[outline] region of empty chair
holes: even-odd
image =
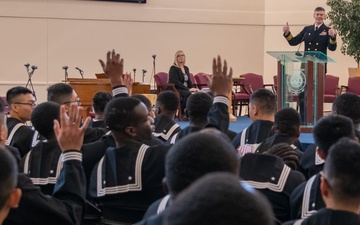
[[[201,73],[197,73],[195,76],[196,83],[198,88],[200,89],[204,88],[208,88],[208,83],[206,77],[207,76],[211,76],[205,73],[199,72]]]
[[[339,90],[338,83],[339,85],[339,77],[332,75],[327,74],[325,77],[325,88],[324,99],[324,103],[332,103],[336,98],[338,96]]]
[[[156,83],[157,89],[157,94],[159,94],[159,93],[167,90],[171,90],[175,92],[178,96],[180,100],[180,94],[175,87],[175,85],[173,84],[168,83],[169,76],[168,73],[162,72],[160,72],[156,74],[155,73],[154,78]],[[179,104],[178,109],[177,116],[176,116],[179,121],[181,121],[181,104]]]
[[[349,77],[348,80],[348,85],[346,86],[342,85],[341,88],[341,92],[348,92],[353,93],[359,95],[360,95],[360,77]]]
[[[247,106],[248,108],[247,116],[248,114],[249,116],[249,105],[250,95],[249,91],[245,88],[244,84],[242,83],[243,79],[238,79],[234,78],[233,81],[232,100],[232,111],[233,115],[238,116],[238,115],[241,116],[242,108],[242,106]],[[239,113],[237,113],[237,109],[239,108]]]
[[[190,80],[194,86],[198,88],[196,80],[194,77],[195,76],[191,73],[189,73],[189,76]]]
[[[243,78],[242,84],[243,83],[246,90],[251,94],[256,90],[262,88],[271,87],[272,91],[275,93],[274,85],[272,84],[264,84],[263,77],[264,76],[260,75],[253,73],[248,73],[240,75],[240,78]]]

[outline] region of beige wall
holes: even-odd
[[[52,83],[59,82],[64,78],[64,72],[61,67],[65,65],[69,66],[69,77],[80,77],[76,66],[85,71],[85,77],[90,78],[96,73],[102,72],[97,59],[105,57],[106,50],[117,49],[125,59],[125,70],[131,72],[133,68],[137,69],[136,81],[141,81],[141,69],[147,69],[145,81],[150,82],[152,67],[152,54],[157,54],[156,71],[167,71],[172,63],[175,51],[182,48],[187,56],[187,64],[192,72],[211,72],[211,59],[218,54],[222,55],[234,69],[235,76],[247,72],[254,72],[264,74],[266,82],[272,82],[272,75],[276,73],[276,62],[264,52],[271,50],[297,50],[288,45],[281,35],[283,24],[288,21],[294,34],[304,26],[313,22],[312,15],[313,8],[319,5],[325,5],[325,0],[313,1],[308,0],[300,2],[281,0],[276,1],[264,0],[243,1],[237,0],[220,1],[216,0],[177,0],[148,0],[148,4],[138,4],[74,0],[0,0],[0,95],[4,95],[9,87],[16,85],[23,85],[28,81],[24,63],[39,66],[32,79],[40,102],[46,101],[46,87]],[[355,62],[337,52],[328,54],[337,60],[337,64],[329,65],[329,72],[342,76],[341,82],[346,83],[346,67],[355,66]]]

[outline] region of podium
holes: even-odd
[[[295,102],[300,108],[302,120],[302,124],[301,128],[302,132],[311,132],[312,128],[316,125],[316,123],[323,115],[323,109],[325,78],[325,73],[326,63],[336,62],[335,61],[323,53],[318,51],[307,51],[303,52],[287,51],[268,51],[267,53],[277,59],[278,77],[276,86],[277,88],[277,92],[278,110],[287,107],[292,107]]]
[[[109,79],[105,78],[93,78],[95,79],[89,78],[67,78],[66,81],[76,92],[79,98],[84,109],[82,116],[84,118],[89,115],[89,114],[92,109],[92,100],[94,96],[97,92],[103,91],[108,92],[112,94],[112,88],[110,84]],[[134,82],[132,88],[132,94],[150,94],[150,84],[142,84],[138,82]]]

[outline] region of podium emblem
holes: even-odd
[[[287,86],[290,93],[294,94],[298,94],[304,91],[306,83],[306,77],[305,73],[301,70],[297,70],[299,71],[296,71],[292,74],[288,74],[287,77]]]

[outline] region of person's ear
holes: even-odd
[[[357,142],[359,142],[359,138],[356,136],[355,135],[354,140]]]
[[[19,111],[18,104],[11,104],[10,108],[11,106],[11,111],[18,113]]]
[[[2,124],[4,125],[0,125],[0,144],[6,145],[5,144],[8,134],[6,125]]]
[[[299,138],[301,134],[300,127],[297,129],[296,130],[296,137]]]
[[[322,198],[324,199],[325,203],[326,201],[329,197],[329,186],[325,177],[322,176],[321,179],[320,187]]]
[[[322,150],[317,147],[316,150],[319,156],[324,160],[326,159],[326,155]]]
[[[135,138],[137,135],[136,128],[133,126],[129,126],[125,128],[125,130],[126,134],[132,138]]]
[[[21,200],[22,192],[20,188],[15,188],[11,193],[8,198],[7,205],[8,203],[9,208],[18,208],[20,200]]]

